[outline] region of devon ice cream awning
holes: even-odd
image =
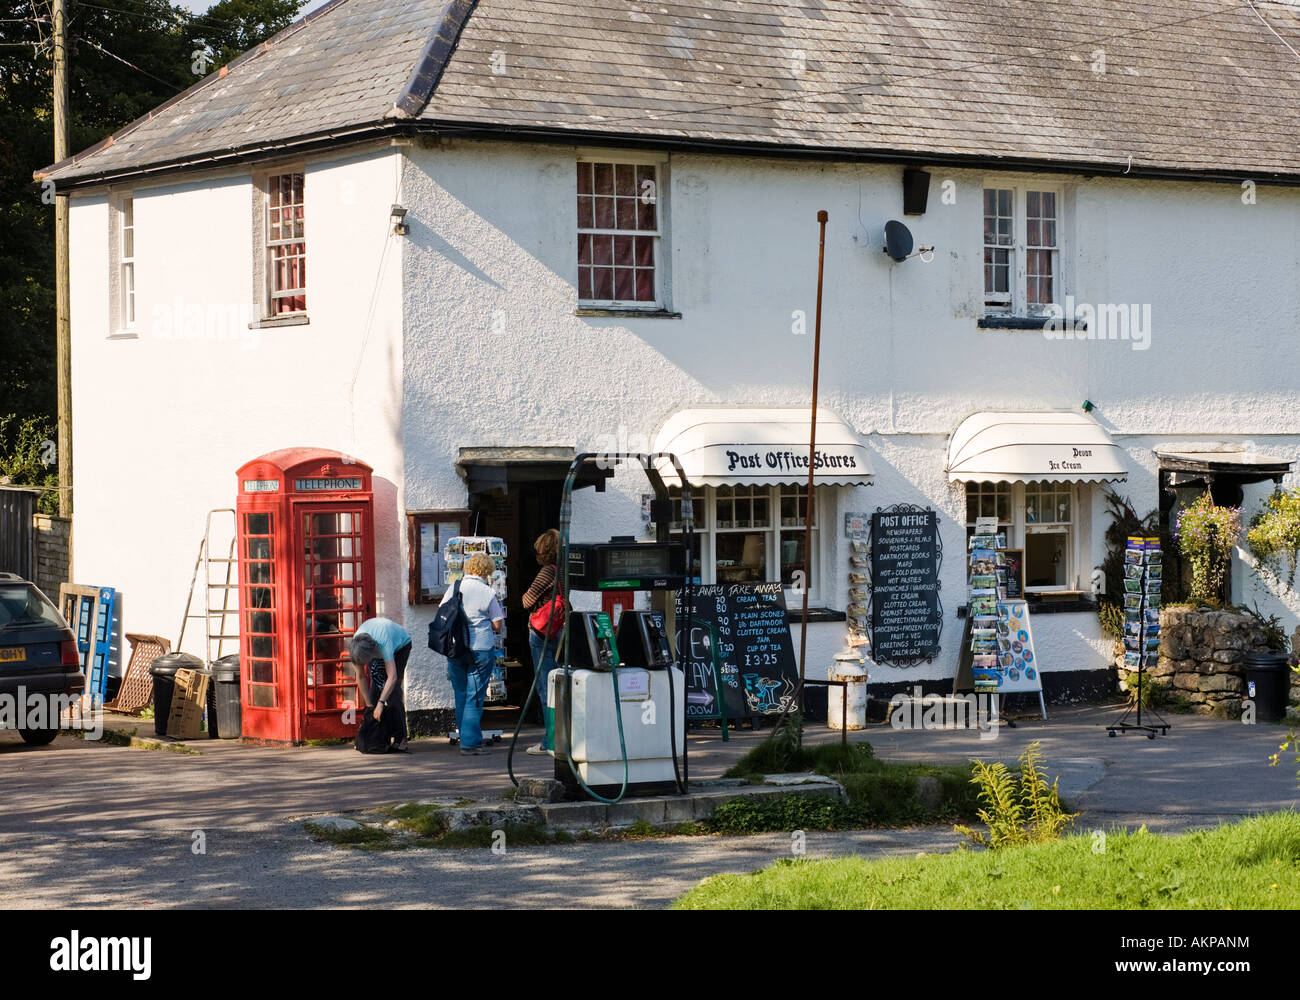
[[[666,421],[655,439],[655,451],[671,452],[678,457],[692,486],[807,484],[812,410],[806,408],[716,408],[687,409],[677,412]],[[818,407],[814,485],[870,485],[874,475],[868,448],[856,431],[832,411]],[[666,482],[677,482],[671,463],[661,463],[660,470]]]
[[[1067,411],[1040,412],[978,412],[964,419],[950,439],[946,472],[950,482],[1099,482],[1127,480],[1128,470],[1126,456],[1100,424],[1086,414]]]

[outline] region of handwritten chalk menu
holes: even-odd
[[[793,695],[799,675],[786,610],[783,585],[779,583],[759,584],[725,584],[695,587],[692,603],[693,619],[689,641],[680,633],[685,626],[684,590],[678,592],[677,623],[677,647],[687,679],[686,719],[712,719],[721,717],[714,677],[711,650],[715,642],[728,720],[753,716],[779,714]]]
[[[939,652],[939,637],[942,625],[942,610],[939,595],[939,565],[941,553],[936,512],[917,507],[879,510],[872,515],[871,536],[872,562],[871,639],[872,657],[876,662],[905,664],[933,658]]]

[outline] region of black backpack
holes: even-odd
[[[387,728],[387,717],[375,720],[372,707],[366,706],[363,711],[362,717],[355,740],[355,746],[358,751],[364,754],[382,754],[388,752],[390,738]]]
[[[440,606],[428,630],[428,648],[449,658],[469,653],[471,649],[471,638],[469,622],[463,608],[463,600],[460,590],[460,582],[459,578],[454,585],[452,597]]]

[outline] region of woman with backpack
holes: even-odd
[[[470,634],[469,649],[448,658],[447,674],[453,688],[461,755],[480,755],[490,752],[483,743],[481,719],[495,659],[494,633],[500,633],[504,619],[504,612],[490,581],[496,566],[492,557],[484,553],[476,553],[466,558],[463,578],[443,596],[442,604],[447,604],[455,595],[459,595]]]
[[[529,644],[535,671],[535,685],[544,720],[547,701],[547,679],[557,664],[555,659],[565,612],[564,596],[556,586],[558,550],[560,538],[558,530],[551,529],[538,536],[533,545],[537,560],[541,568],[521,600],[523,608],[530,612],[529,627]],[[527,753],[536,755],[550,753],[549,737],[544,734],[542,742],[528,748]]]

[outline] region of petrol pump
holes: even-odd
[[[238,470],[237,529],[239,573],[241,706],[243,738],[254,742],[299,743],[310,739],[349,738],[355,735],[361,703],[346,645],[354,630],[374,612],[374,536],[371,467],[335,451],[301,448],[277,451],[248,462]]]
[[[557,655],[557,666],[548,679],[546,713],[548,728],[552,728],[556,779],[600,801],[615,802],[630,794],[685,793],[687,774],[685,734],[685,679],[671,644],[674,591],[692,586],[686,558],[693,542],[693,511],[689,485],[677,457],[667,454],[601,454],[601,460],[634,460],[641,464],[656,492],[653,515],[660,535],[655,542],[639,542],[633,537],[616,537],[606,543],[570,544],[572,486],[582,465],[597,459],[592,453],[576,456],[566,478],[560,513],[562,592],[568,599],[574,592],[652,591],[657,607],[652,610],[624,610],[616,627],[608,612],[572,612],[567,616]],[[660,462],[671,462],[683,487],[682,512],[683,540],[671,541],[672,502],[655,464]],[[507,766],[516,785],[512,766],[513,744]],[[688,593],[686,633],[690,635]]]

